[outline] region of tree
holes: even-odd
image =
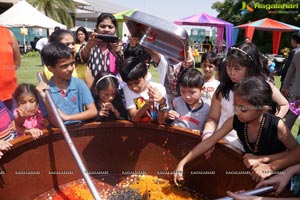
[[[63,24],[67,25],[68,28],[73,27],[73,20],[70,14],[71,13],[75,13],[75,5],[73,0],[28,0],[28,2],[42,12],[45,13],[46,16],[50,17],[56,21],[57,21]]]

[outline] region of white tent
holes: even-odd
[[[53,20],[42,13],[28,3],[24,0],[22,0],[14,5],[5,12],[4,13],[0,15],[0,24],[1,26],[10,27],[28,27],[43,28],[52,29],[56,26],[58,26],[66,30],[66,26]]]

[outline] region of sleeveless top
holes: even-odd
[[[1,38],[0,43],[0,100],[4,101],[10,99],[12,99],[12,95],[14,92],[17,86],[17,80],[15,67],[13,51],[12,45],[12,41],[10,33],[8,29],[0,26],[0,34]]]
[[[265,122],[262,128],[261,135],[259,139],[258,148],[258,152],[253,152],[247,145],[245,137],[244,129],[245,123],[239,121],[235,114],[234,116],[233,125],[234,130],[236,130],[239,138],[242,142],[244,144],[244,148],[246,153],[251,153],[257,155],[269,155],[278,153],[286,150],[286,148],[282,142],[278,139],[278,123],[280,119],[280,118],[276,116],[269,113],[265,113],[267,114],[264,114],[265,120]],[[255,144],[249,142],[250,147],[253,149]]]
[[[233,100],[234,100],[233,91],[230,91],[229,96],[229,100],[228,100],[223,97],[221,100],[221,114],[219,120],[218,125],[216,130],[218,130],[224,123],[228,118],[234,115],[234,111]],[[223,139],[229,144],[243,151],[244,151],[243,145],[239,139],[235,130],[233,130],[227,134]]]

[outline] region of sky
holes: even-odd
[[[190,16],[194,14],[202,13],[203,12],[216,17],[218,13],[217,14],[216,10],[210,9],[213,3],[218,1],[222,2],[222,0],[109,0],[109,1],[122,6],[130,8],[134,8],[138,10],[169,21],[172,21],[184,18]]]

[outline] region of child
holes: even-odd
[[[65,44],[57,42],[52,42],[43,48],[42,53],[43,58],[45,63],[48,68],[53,74],[47,85],[46,83],[42,82],[36,87],[40,95],[49,115],[48,120],[49,118],[50,123],[57,127],[58,123],[48,102],[46,99],[45,92],[44,90],[48,89],[52,97],[54,102],[58,109],[60,116],[65,124],[70,124],[79,123],[85,120],[97,117],[97,110],[92,96],[90,91],[84,82],[80,79],[71,76],[75,66],[74,60],[74,56],[71,50]]]
[[[151,60],[152,58],[155,67],[159,74],[160,83],[165,87],[167,95],[168,103],[170,106],[172,101],[175,97],[181,96],[180,95],[180,91],[179,87],[177,83],[180,76],[183,70],[187,68],[194,67],[195,63],[194,57],[193,57],[192,53],[191,48],[188,49],[187,56],[186,60],[182,62],[177,62],[170,58],[167,58],[161,54],[152,50],[145,48],[145,49],[151,56]]]
[[[202,100],[201,96],[201,92],[204,82],[204,80],[201,74],[197,69],[193,68],[186,68],[183,72],[179,79],[178,84],[179,82],[181,96],[175,98],[172,102],[173,109],[168,112],[167,118],[173,120],[172,125],[186,128],[194,130],[198,130],[202,131],[204,124],[209,113],[210,107],[207,103]]]
[[[60,29],[55,31],[50,35],[49,39],[49,43],[54,42],[60,42],[66,45],[71,49],[73,54],[75,55],[76,61],[75,67],[72,74],[74,77],[82,79],[84,81],[85,81],[86,67],[85,63],[80,62],[80,56],[78,51],[76,51],[74,39],[72,32],[68,30]],[[48,81],[52,76],[53,74],[48,70],[47,66],[44,66],[44,72],[43,70],[44,75]]]
[[[114,120],[121,119],[127,119],[127,111],[124,106],[121,95],[118,92],[119,85],[118,78],[114,75],[110,73],[106,72],[100,72],[95,78],[93,85],[96,105],[98,112],[97,119],[95,120],[100,121]]]
[[[0,127],[0,159],[3,155],[3,153],[2,151],[11,149],[12,144],[8,142],[13,139],[16,135],[14,129],[13,116],[1,100],[0,101],[0,122],[1,120]]]
[[[205,124],[202,136],[204,139],[210,136],[216,130],[220,128],[226,120],[234,114],[233,99],[233,89],[234,85],[244,78],[247,77],[257,76],[262,77],[266,80],[268,80],[268,75],[263,68],[263,64],[261,62],[261,58],[258,50],[256,46],[252,43],[240,43],[235,46],[231,47],[228,52],[226,60],[223,64],[227,66],[219,71],[220,75],[220,84],[212,99],[210,113],[208,118]],[[287,100],[282,96],[280,92],[276,87],[276,86],[269,82],[273,92],[272,99],[280,107],[279,111],[276,115],[281,118],[283,118],[287,112],[289,108]],[[224,141],[238,149],[244,151],[241,143],[237,136],[236,132],[233,129],[224,139]],[[209,159],[210,153],[206,154]]]
[[[291,150],[297,147],[298,145],[295,139],[292,135],[290,131],[285,125],[283,121],[278,117],[271,114],[268,111],[271,104],[272,90],[269,84],[262,77],[250,77],[242,80],[234,87],[234,99],[235,115],[227,119],[220,129],[217,130],[212,136],[198,144],[194,149],[180,161],[176,170],[179,173],[174,175],[174,181],[177,185],[177,180],[183,179],[182,176],[182,172],[184,165],[207,151],[233,129],[237,131],[239,139],[242,143],[246,153],[250,153],[256,155],[264,155],[257,158],[257,162],[267,163],[286,155],[287,153],[286,149]]]
[[[206,52],[208,53],[204,53],[201,58],[201,68],[203,73],[204,79],[204,85],[202,95],[202,99],[207,103],[208,103],[210,106],[212,97],[217,88],[220,83],[219,81],[215,79],[214,73],[216,66],[217,54],[213,52]]]
[[[27,134],[31,134],[34,140],[35,139],[36,139],[43,135],[42,129],[48,126],[48,121],[44,119],[41,110],[39,109],[38,98],[38,93],[34,85],[30,84],[23,83],[18,86],[15,91],[14,96],[15,99],[18,107],[14,109],[14,115],[17,132],[20,135]]]
[[[123,88],[124,95],[126,104],[126,108],[132,121],[137,122],[142,122],[157,121],[158,124],[163,124],[167,113],[164,112],[168,107],[165,88],[161,84],[149,81],[148,82],[146,76],[148,71],[147,67],[143,59],[136,57],[130,57],[124,61],[122,66],[120,69],[120,73],[123,81],[127,83]]]

